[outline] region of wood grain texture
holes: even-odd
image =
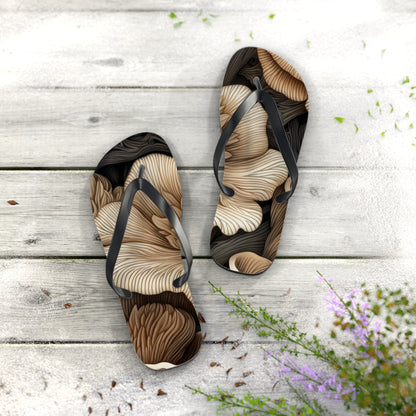
[[[278,256],[308,257],[313,256],[383,256],[412,255],[413,246],[409,234],[406,241],[401,241],[401,234],[407,232],[411,223],[402,222],[411,214],[412,206],[407,194],[416,188],[415,171],[366,171],[305,169],[300,171],[300,179],[296,193],[289,204]],[[103,256],[104,252],[93,221],[88,193],[92,171],[1,171],[0,181],[3,185],[3,201],[0,205],[0,225],[3,237],[0,242],[0,256]],[[204,170],[181,170],[180,174],[183,196],[183,224],[192,244],[194,256],[209,256],[209,237],[219,192],[212,172]],[[11,199],[16,200],[18,205],[11,206],[6,202]],[[407,184],[406,189],[400,189],[405,180]],[[397,198],[385,198],[389,195],[397,194]]]
[[[278,369],[264,360],[263,345],[252,345],[249,350],[244,343],[235,350],[230,352],[230,345],[203,345],[198,356],[190,364],[167,371],[162,374],[148,369],[139,363],[131,345],[88,345],[13,345],[0,347],[0,359],[2,363],[0,370],[0,394],[2,415],[17,415],[34,416],[49,414],[66,416],[95,414],[104,415],[108,409],[110,416],[121,415],[166,415],[183,416],[215,414],[215,403],[209,403],[201,396],[193,396],[184,386],[201,387],[204,391],[213,393],[217,392],[217,385],[241,396],[249,391],[255,395],[267,394],[277,398],[288,392],[284,382],[279,384],[273,393],[269,393],[277,380]],[[246,385],[236,388],[234,382],[246,381]],[[246,371],[253,371],[253,374],[245,378],[241,374]],[[161,396],[156,396],[159,388],[168,394]],[[248,352],[247,358],[241,360],[236,358]],[[218,362],[220,366],[210,367],[210,362]],[[226,377],[226,370],[232,367],[232,371]],[[140,386],[143,379],[143,390]]]
[[[214,415],[216,406],[182,388],[185,383],[214,392],[217,384],[237,392],[267,393],[277,398],[286,391],[281,381],[278,392],[270,393],[278,372],[264,363],[261,347],[273,348],[277,345],[259,344],[255,334],[245,332],[227,315],[228,309],[219,296],[211,293],[208,279],[223,287],[226,293],[242,292],[255,305],[266,305],[270,310],[299,321],[302,329],[326,338],[330,322],[323,297],[326,291],[316,280],[316,268],[346,291],[365,281],[372,287],[378,282],[396,286],[414,277],[416,244],[413,196],[416,192],[414,136],[409,126],[416,111],[401,80],[408,75],[413,82],[416,64],[415,4],[414,0],[330,1],[287,0],[254,2],[214,0],[181,1],[161,0],[75,0],[68,2],[53,0],[4,0],[0,2],[0,139],[0,182],[3,196],[0,202],[0,364],[0,414],[9,416],[34,415],[61,415],[116,414],[189,415]],[[80,258],[104,255],[90,212],[88,189],[93,167],[108,149],[129,135],[150,129],[169,141],[179,165],[184,198],[184,223],[196,256],[209,256],[208,239],[218,195],[210,165],[219,130],[218,109],[219,89],[229,57],[240,47],[257,45],[281,54],[293,64],[305,80],[310,98],[310,119],[300,157],[300,184],[289,208],[278,257],[269,271],[259,277],[241,277],[225,272],[208,259],[195,259],[190,284],[196,305],[207,321],[202,330],[208,334],[194,363],[158,375],[140,365],[133,350],[119,303],[104,279],[104,259]],[[229,345],[214,344],[227,336],[229,343],[242,337],[242,345],[232,352]],[[241,388],[233,387],[247,369],[255,371]],[[169,12],[174,11],[185,24],[175,30]],[[218,15],[209,26],[200,20],[209,13]],[[157,389],[163,389],[169,395],[157,397]],[[348,256],[377,258],[348,260]],[[341,259],[301,258],[314,257],[345,257]],[[209,362],[219,362],[222,366],[210,368]],[[235,358],[248,351],[245,361]],[[224,371],[232,366],[228,381]],[[8,205],[7,200],[16,200],[18,205]],[[333,117],[345,118],[341,125]],[[398,120],[400,132],[393,127]]]
[[[113,12],[122,11],[136,12],[162,10],[163,11],[182,11],[189,10],[198,11],[202,10],[209,11],[238,10],[246,10],[272,12],[277,12],[290,6],[294,14],[306,8],[304,0],[292,0],[280,1],[277,5],[274,0],[264,0],[257,3],[238,0],[230,0],[226,1],[222,0],[204,0],[173,2],[170,0],[140,0],[140,2],[133,0],[108,0],[104,2],[99,0],[90,0],[87,2],[80,0],[73,0],[70,2],[62,2],[58,0],[45,0],[41,2],[34,0],[27,0],[23,2],[16,0],[4,0],[0,5],[0,10],[7,11],[66,11],[70,10],[79,11],[109,11]],[[377,3],[385,12],[401,10],[410,12],[415,11],[414,2],[411,0],[382,0]],[[315,9],[323,10],[328,3],[324,2],[316,3]],[[360,4],[360,0],[355,0],[348,3],[352,6],[356,6]],[[346,6],[344,2],[337,0],[330,3]]]
[[[2,63],[0,70],[0,87],[69,87],[162,86],[187,87],[194,86],[211,87],[220,85],[225,67],[235,50],[244,46],[260,46],[274,51],[294,65],[304,80],[310,95],[315,96],[320,85],[342,88],[354,85],[369,89],[369,85],[394,85],[416,66],[416,57],[412,52],[416,46],[414,31],[414,19],[411,13],[399,12],[384,13],[383,7],[372,2],[366,3],[355,1],[352,5],[341,7],[335,2],[324,2],[325,13],[318,13],[314,3],[299,3],[299,9],[282,8],[275,19],[270,19],[265,11],[223,12],[212,25],[204,24],[195,12],[182,12],[179,18],[186,22],[178,29],[173,28],[173,22],[166,12],[128,13],[38,12],[2,13],[0,31],[0,59]],[[362,39],[372,40],[366,49],[362,48]],[[385,49],[389,52],[381,58],[381,49]],[[307,48],[307,39],[312,47]]]
[[[1,280],[0,303],[0,343],[17,342],[131,342],[119,301],[105,280],[105,260],[25,259],[14,259],[0,261]],[[323,299],[327,291],[324,285],[318,282],[316,270],[333,279],[335,286],[346,291],[359,286],[364,280],[371,287],[377,283],[396,287],[406,281],[411,281],[416,260],[326,260],[322,259],[300,260],[278,259],[264,275],[252,277],[235,275],[220,268],[211,260],[197,260],[192,269],[190,285],[195,304],[206,320],[206,324],[202,324],[202,333],[207,333],[205,342],[220,341],[227,336],[230,343],[242,337],[239,319],[228,317],[229,307],[218,294],[213,294],[208,281],[220,286],[226,294],[235,296],[238,291],[251,302],[254,307],[265,306],[273,313],[277,312],[299,323],[302,330],[309,331],[313,328],[321,336],[327,336],[332,314],[326,311],[326,305]],[[243,340],[253,342],[259,339],[251,331],[244,333]],[[64,308],[66,303],[72,303],[72,308]],[[314,328],[316,323],[320,325],[318,329]]]
[[[0,96],[0,134],[2,138],[1,167],[25,167],[58,168],[87,167],[94,168],[103,154],[119,141],[133,134],[144,131],[156,132],[167,140],[174,153],[178,166],[211,167],[213,154],[219,135],[219,89],[102,89],[10,90]],[[346,89],[332,88],[323,85],[316,94],[310,97],[310,115],[299,161],[300,167],[317,167],[414,168],[416,164],[416,151],[412,151],[408,125],[411,121],[404,116],[409,109],[403,101],[403,91],[390,87],[376,89],[374,94],[368,94],[365,89],[352,86]],[[367,108],[375,113],[377,99],[387,114],[377,114],[375,120],[367,115]],[[345,117],[346,121],[342,125],[334,120],[335,116]],[[394,128],[395,120],[399,120],[401,131]],[[395,112],[390,114],[389,102],[394,104]],[[355,134],[354,122],[360,130]],[[384,137],[380,134],[387,129],[387,133]]]

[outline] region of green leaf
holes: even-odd
[[[409,96],[409,98],[413,97],[414,95],[414,93],[411,93]]]
[[[363,47],[364,50],[366,47],[366,43],[363,39],[362,41]]]
[[[333,118],[341,124],[344,122],[344,118],[340,117],[335,117]]]
[[[399,128],[397,122],[397,120],[394,124],[395,129],[399,130]]]
[[[206,17],[202,19],[202,23],[203,22],[206,24],[211,25],[211,22],[209,18]]]
[[[388,130],[386,130],[382,132],[381,135],[383,137],[385,137],[385,135],[387,131]]]
[[[368,115],[373,118],[375,117],[371,114],[371,113],[369,109],[368,111]]]
[[[406,118],[409,118],[409,113],[408,111],[405,115]]]
[[[173,19],[177,18],[177,15],[173,12],[172,11],[169,15],[170,18]]]
[[[355,128],[355,132],[356,134],[359,130],[359,129],[358,125],[354,123]]]
[[[254,39],[253,32],[254,31],[250,31],[250,34],[249,35],[251,39]]]
[[[307,44],[307,48],[310,48],[311,46],[311,41],[307,40],[306,42]]]
[[[413,129],[414,127],[412,122],[409,126],[409,128]]]
[[[376,103],[377,108],[378,107],[380,107],[380,103],[378,100]]]
[[[276,16],[274,15],[276,14],[272,13],[269,15],[269,19],[272,19]]]
[[[389,104],[391,108],[390,112],[391,114],[394,110],[394,108],[392,104]]]
[[[406,76],[402,82],[402,85],[410,82],[410,80],[408,76]]]
[[[184,21],[178,21],[180,22],[176,22],[173,26],[175,29],[178,28],[183,25]]]
[[[237,38],[235,38],[234,41],[237,42],[241,42],[241,39]]]
[[[210,13],[209,16],[213,18],[216,18],[220,16],[218,14],[214,14]]]
[[[386,49],[384,49],[381,51],[381,55],[383,58],[385,51],[386,53]]]
[[[373,89],[368,89],[367,92],[368,94],[373,93]]]

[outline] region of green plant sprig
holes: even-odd
[[[281,346],[280,351],[296,356],[300,354],[304,356],[313,356],[322,360],[337,368],[344,368],[346,372],[350,363],[348,359],[340,359],[336,355],[333,349],[325,347],[314,334],[312,338],[308,338],[307,334],[298,330],[296,322],[290,322],[281,317],[277,313],[274,317],[269,313],[265,307],[260,307],[257,312],[246,299],[241,297],[238,291],[237,298],[231,298],[225,294],[222,290],[209,281],[213,289],[213,293],[218,293],[224,298],[225,303],[229,303],[235,308],[230,311],[230,315],[234,315],[245,319],[241,325],[243,329],[250,327],[256,330],[259,337],[264,338],[272,336],[277,341],[285,341],[289,343]],[[289,346],[294,345],[293,349]]]
[[[223,391],[217,386],[218,393],[214,394],[211,394],[204,392],[199,388],[195,388],[185,385],[193,394],[200,394],[206,397],[208,401],[215,401],[219,403],[217,407],[217,412],[226,410],[239,409],[233,413],[235,416],[256,414],[261,415],[286,416],[318,416],[323,414],[317,412],[315,409],[306,404],[301,406],[297,405],[288,405],[283,398],[276,400],[274,400],[265,396],[257,397],[252,396],[250,391],[241,398],[236,397],[234,394],[227,391]]]

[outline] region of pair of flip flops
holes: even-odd
[[[182,193],[177,167],[168,145],[160,136],[152,133],[140,133],[126,139],[115,146],[100,160],[91,180],[90,196],[95,223],[107,256],[106,273],[108,282],[119,297],[134,348],[141,361],[148,367],[156,370],[172,368],[187,362],[197,354],[202,340],[201,328],[187,281],[192,267],[192,250],[181,224],[182,212]],[[233,55],[225,74],[220,101],[220,117],[222,132],[214,154],[214,173],[221,191],[210,239],[212,257],[217,264],[230,271],[252,275],[264,272],[271,264],[277,253],[288,201],[296,187],[298,176],[296,162],[304,135],[308,114],[308,98],[305,86],[298,72],[282,58],[263,49],[250,47],[241,49]],[[223,180],[219,174],[219,164],[224,153],[225,157]]]

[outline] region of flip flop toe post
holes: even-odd
[[[192,253],[186,236],[181,226],[182,200],[181,188],[176,164],[167,144],[162,138],[152,133],[143,133],[129,137],[112,148],[98,164],[91,181],[90,196],[94,220],[107,256],[106,273],[108,282],[119,297],[134,348],[141,361],[148,367],[156,370],[172,368],[187,362],[195,356],[201,346],[201,330],[189,287],[187,282],[192,264]],[[180,250],[184,253],[184,262]]]
[[[260,48],[249,47],[238,50],[233,56],[226,71],[220,97],[220,120],[222,131],[214,155],[214,171],[220,191],[219,199],[211,234],[211,254],[216,263],[222,267],[235,272],[252,275],[261,273],[269,267],[276,256],[279,244],[288,201],[295,190],[298,178],[297,160],[305,131],[309,108],[308,94],[301,77],[291,64],[276,54]],[[220,178],[219,167],[222,156],[225,155],[223,179]]]

